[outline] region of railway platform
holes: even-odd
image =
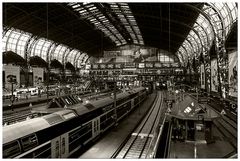
[[[217,110],[205,103],[198,103],[195,98],[189,95],[185,95],[183,100],[174,104],[170,115],[180,120],[177,126],[182,126],[183,130],[177,134],[172,133],[170,144],[170,148],[168,158],[176,159],[177,158],[236,158],[237,150],[237,123],[230,119],[226,116],[222,114]],[[187,115],[187,107],[191,108],[191,114]],[[193,133],[185,129],[191,128],[190,125],[194,129]],[[209,122],[212,124],[209,127]],[[195,111],[196,113],[192,112]],[[183,125],[186,124],[186,126]],[[202,125],[202,127],[199,126]],[[207,132],[210,131],[210,133]]]
[[[144,116],[149,109],[151,104],[153,103],[156,96],[156,95],[155,91],[154,93],[148,96],[147,100],[144,101],[141,106],[137,108],[133,111],[125,118],[121,121],[120,121],[118,125],[113,128],[100,138],[98,142],[90,147],[85,151],[80,154],[79,153],[79,158],[84,159],[104,159],[111,158],[116,151],[129,134],[130,133],[131,133],[139,122]]]

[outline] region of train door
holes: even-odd
[[[53,139],[51,143],[51,148],[52,146],[51,150],[52,158],[67,158],[68,156],[68,150],[69,152],[68,146],[69,148],[68,143],[69,145],[68,140],[68,134],[64,134],[58,137]]]
[[[97,118],[92,121],[92,134],[93,138],[97,136],[100,132],[100,117]]]

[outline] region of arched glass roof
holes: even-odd
[[[177,55],[183,55],[183,58],[180,58],[180,61],[187,61],[188,59],[192,59],[194,56],[197,57],[202,53],[205,54],[209,51],[215,37],[216,35],[216,41],[220,40],[218,39],[225,40],[233,24],[237,19],[237,8],[236,3],[221,3],[218,2],[214,3],[205,3],[202,9],[203,13],[200,13],[196,21],[193,26],[193,28],[189,33],[182,45],[177,51]],[[205,15],[202,14],[204,13]],[[190,42],[191,44],[188,43]]]
[[[47,61],[47,56],[49,56],[49,60],[57,59],[59,61],[63,63],[69,62],[76,66],[76,67],[80,67],[80,63],[87,63],[85,61],[87,60],[85,56],[87,55],[86,53],[82,54],[82,52],[76,49],[71,49],[67,46],[62,44],[55,44],[53,41],[42,38],[34,37],[32,34],[21,31],[17,29],[11,28],[3,35],[3,40],[2,38],[3,47],[2,45],[3,52],[6,51],[12,51],[18,54],[24,58],[25,58],[25,54],[30,54],[27,56],[38,56]],[[77,61],[77,62],[81,62],[79,63],[74,63]]]
[[[31,35],[27,33],[24,33],[19,30],[8,30],[4,36],[3,39],[2,43],[3,47],[3,51],[12,51],[18,54],[24,58],[25,56],[25,47],[27,43],[28,40],[30,39]]]

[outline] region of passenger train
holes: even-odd
[[[64,158],[71,157],[72,154],[83,147],[88,143],[94,140],[102,133],[111,127],[145,99],[147,95],[146,89],[142,87],[139,87],[126,92],[120,93],[116,95],[116,109],[114,109],[114,101],[113,96],[97,100],[92,101],[86,104],[76,104],[68,108],[63,108],[63,110],[47,115],[41,117],[28,120],[11,125],[3,127],[3,158]]]

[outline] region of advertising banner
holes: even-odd
[[[10,83],[11,78],[14,79],[14,86],[13,84],[14,89],[19,87],[20,83],[20,68],[19,66],[7,65],[3,65],[3,69],[5,72],[5,78],[6,82],[5,86],[7,89],[11,89],[11,81]]]
[[[235,51],[233,52],[228,55],[229,71],[229,75],[228,79],[229,81],[229,94],[230,96],[237,97],[237,67],[238,69],[237,64],[237,51]]]
[[[201,76],[200,74],[201,88],[204,89],[205,89],[205,73],[204,64],[201,64],[200,69]]]
[[[144,48],[140,46],[126,46],[126,47],[119,50],[113,51],[104,51],[104,55],[100,63],[115,63],[130,62],[134,63],[149,62],[156,61],[157,59],[156,52],[156,48]]]
[[[38,68],[34,67],[32,68],[33,74],[33,85],[36,86],[41,85],[43,81],[44,71],[44,69],[42,68]]]
[[[217,69],[218,71],[217,66],[217,59],[215,59],[211,61],[211,91],[216,92],[218,92],[219,83],[218,80],[218,73]]]

